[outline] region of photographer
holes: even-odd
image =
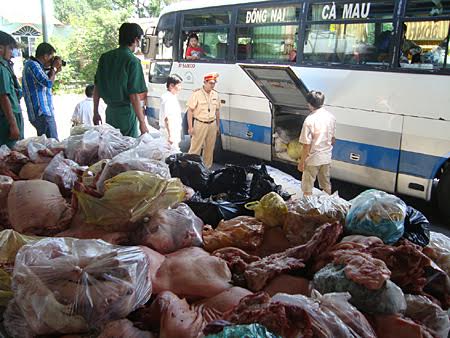
[[[36,56],[27,60],[24,66],[22,81],[23,85],[23,93],[27,109],[29,121],[36,128],[38,136],[45,134],[47,137],[58,139],[57,129],[54,114],[54,110],[52,98],[52,89],[56,75],[61,71],[62,67],[65,63],[60,57],[55,56],[56,50],[52,45],[44,42],[38,45],[36,51]]]

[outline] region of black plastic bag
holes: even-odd
[[[214,229],[222,219],[227,220],[243,215],[251,215],[250,211],[245,209],[245,202],[235,203],[228,201],[224,200],[220,200],[216,201],[211,198],[202,198],[200,194],[196,193],[191,199],[185,202],[204,223],[211,225]]]
[[[180,178],[183,184],[188,186],[197,191],[201,192],[202,194],[208,192],[208,183],[210,172],[204,164],[201,155],[180,153],[169,156],[165,161],[169,165],[169,169],[172,177]]]
[[[430,224],[428,220],[421,212],[417,210],[412,207],[408,206],[407,208],[407,212],[404,223],[404,231],[403,238],[407,239],[413,243],[418,245],[424,247],[428,245],[430,240]]]
[[[245,168],[238,166],[231,165],[227,165],[225,168],[219,169],[210,174],[208,183],[209,189],[208,191],[211,195],[226,194],[230,196],[234,196],[232,200],[236,199],[245,200],[249,198],[249,183],[247,180],[247,172]]]
[[[282,190],[282,186],[275,183],[273,178],[268,174],[265,164],[261,164],[260,168],[252,167],[249,168],[249,172],[253,173],[253,175],[250,186],[250,201],[260,200],[266,194],[271,192],[275,192],[279,195],[285,200],[287,200],[291,197],[288,193]]]

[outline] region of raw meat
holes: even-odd
[[[392,273],[391,278],[394,282],[404,290],[408,292],[421,292],[428,281],[426,277],[425,270],[426,267],[431,266],[431,260],[421,252],[421,248],[406,240],[402,240],[402,244],[396,247],[384,245],[373,246],[368,249],[373,257],[383,260]]]
[[[149,277],[152,283],[152,285],[154,285],[156,280],[156,274],[159,269],[164,261],[165,260],[165,256],[149,248],[144,246],[140,246],[141,250],[144,252],[147,257],[148,262],[149,266]]]
[[[320,227],[308,243],[287,250],[281,253],[273,254],[253,263],[249,264],[244,273],[249,289],[253,291],[258,291],[264,288],[267,283],[276,276],[281,273],[299,269],[304,267],[306,262],[313,256],[317,255],[336,243],[342,232],[342,226],[337,222],[332,224],[326,224]]]
[[[76,185],[74,191],[80,208],[87,222],[101,226],[106,230],[117,231],[132,231],[147,217],[151,216],[156,212],[161,209],[170,207],[182,201],[184,194],[184,187],[178,179],[164,179],[158,175],[139,171],[127,171],[116,176],[109,180],[105,184],[105,194],[100,199],[97,193],[82,185]]]
[[[431,232],[430,235],[430,242],[428,246],[422,252],[432,259],[442,269],[450,276],[450,238],[445,235],[441,233]]]
[[[123,172],[127,171],[136,170],[157,174],[163,178],[170,179],[170,174],[168,166],[163,162],[146,158],[136,157],[117,156],[106,164],[99,177],[96,184],[97,190],[102,193],[104,192],[104,182],[109,179]]]
[[[64,230],[69,226],[73,215],[72,209],[66,203],[61,195],[57,186],[53,183],[41,180],[32,180],[30,181],[18,181],[14,183],[8,197],[8,209],[9,217],[12,227],[17,231],[24,234],[45,235],[50,235],[55,234]]]
[[[335,313],[348,327],[352,329],[357,336],[363,338],[377,338],[376,334],[364,315],[348,302],[351,296],[348,292],[342,293],[329,293],[322,296],[317,291],[313,291],[314,297],[316,299],[320,302],[320,306],[323,310],[325,308]]]
[[[55,156],[46,168],[43,174],[43,179],[53,183],[57,184],[61,192],[65,196],[70,196],[73,187],[79,176],[83,175],[83,170],[78,164],[71,160],[65,159],[62,152]]]
[[[431,301],[427,297],[414,295],[405,295],[407,306],[405,313],[406,316],[426,327],[431,334],[435,337],[442,338],[448,338],[450,327],[450,321],[447,312],[443,310],[436,304]]]
[[[333,260],[335,265],[344,265],[344,271],[346,278],[371,290],[376,290],[382,288],[387,280],[389,280],[391,273],[386,266],[386,264],[381,260],[373,258],[371,255],[355,251],[344,251],[341,253],[336,253],[337,257]]]
[[[247,283],[244,274],[245,270],[250,263],[260,260],[260,258],[256,256],[249,255],[244,251],[240,249],[232,247],[225,248],[219,249],[213,252],[212,255],[220,258],[226,261],[229,268],[232,274],[232,280],[234,285],[243,287],[247,287]]]
[[[380,315],[372,316],[372,325],[376,332],[378,337],[385,338],[432,338],[433,336],[423,327],[410,319],[397,314],[391,315]]]
[[[163,254],[171,253],[183,248],[194,246],[202,246],[203,243],[202,238],[203,221],[195,215],[188,205],[181,203],[171,209],[160,209],[152,216],[149,221],[142,224],[135,234],[134,239],[134,243],[150,247]]]
[[[313,337],[318,337],[326,338],[330,337],[337,338],[341,337],[344,338],[352,337],[352,331],[333,311],[326,307],[321,307],[319,302],[310,298],[300,295],[289,295],[280,293],[272,297],[272,303],[278,303],[282,304],[288,308],[295,308],[296,312],[302,311],[307,320],[310,321],[312,327]]]
[[[73,217],[70,228],[64,231],[57,234],[56,237],[71,237],[81,239],[101,239],[111,244],[122,245],[126,245],[130,244],[130,234],[126,232],[112,232],[102,229],[102,228],[92,224],[86,223],[80,213],[78,213]]]
[[[264,234],[263,241],[260,247],[251,253],[261,257],[265,257],[277,253],[282,252],[293,246],[287,239],[282,229],[278,227],[274,228],[269,228],[264,230]]]
[[[298,277],[292,276],[285,274],[283,274],[276,277],[271,281],[268,284],[263,290],[272,296],[278,293],[295,294],[301,294],[306,296],[310,296],[311,292],[310,281],[302,277]]]
[[[219,258],[212,256],[201,248],[194,247],[179,250],[166,256],[166,259],[158,270],[154,287],[154,293],[159,293],[163,291],[171,291],[180,297],[184,296],[189,297],[212,297],[231,287],[231,273],[225,261]]]
[[[48,163],[35,163],[29,162],[22,167],[19,173],[19,177],[23,180],[42,179],[43,174],[48,165]]]
[[[406,308],[406,304],[403,292],[398,286],[388,279],[382,288],[374,290],[369,289],[346,278],[343,266],[337,266],[329,264],[315,274],[313,281],[313,287],[323,294],[333,292],[349,292],[352,297],[350,300],[351,304],[355,306],[361,311],[372,313],[390,313],[388,314],[403,312]]]
[[[288,240],[294,245],[299,245],[304,244],[310,240],[318,228],[322,225],[334,220],[326,216],[322,215],[304,215],[293,211],[289,211],[284,222],[283,229],[285,235]]]
[[[13,277],[14,300],[9,304],[5,319],[5,326],[10,334],[15,337],[25,337],[29,331],[34,335],[73,333],[85,332],[89,329],[98,327],[108,321],[123,318],[138,307],[146,303],[150,297],[152,288],[149,278],[149,269],[148,258],[140,248],[114,246],[100,240],[81,240],[66,238],[47,238],[21,248],[17,254]],[[22,333],[23,324],[28,325],[29,329]]]
[[[233,287],[226,290],[213,297],[203,300],[194,304],[199,305],[203,305],[207,307],[215,310],[219,312],[223,313],[232,309],[239,303],[242,298],[252,294],[252,292],[246,289],[239,287]]]
[[[221,313],[202,305],[194,306],[190,306],[185,299],[180,299],[173,293],[168,291],[164,291],[155,299],[150,308],[153,320],[159,319],[160,324],[159,331],[159,338],[165,338],[196,337],[200,334],[207,323],[219,318]]]
[[[10,223],[8,215],[8,210],[7,205],[8,195],[12,187],[14,181],[11,177],[2,175],[0,175],[0,228],[8,228],[10,227]]]
[[[98,337],[99,338],[156,338],[156,336],[151,333],[147,331],[142,331],[135,327],[131,321],[127,319],[120,319],[122,320],[113,321],[105,325],[104,329]]]
[[[264,233],[264,226],[262,222],[253,217],[245,216],[240,216],[227,221],[222,220],[214,231],[209,225],[203,231],[203,237],[205,248],[209,252],[226,247],[234,247],[246,250],[253,250],[257,248],[262,244]]]

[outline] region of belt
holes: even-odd
[[[216,119],[209,121],[203,121],[196,118],[193,119],[195,120],[202,123],[206,124],[210,124],[216,121],[214,120]]]

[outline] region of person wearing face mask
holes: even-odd
[[[17,42],[12,36],[0,30],[0,145],[6,145],[11,148],[13,147],[16,141],[23,138],[24,130],[23,118],[19,102],[20,100],[20,88],[17,79],[12,70],[9,63],[13,53],[13,49],[17,47]]]
[[[148,132],[148,128],[145,121],[144,108],[144,101],[146,97],[147,88],[142,67],[140,61],[134,54],[139,48],[141,38],[144,33],[141,27],[135,23],[123,23],[119,30],[119,47],[101,55],[95,77],[94,98],[94,109],[93,121],[96,125],[102,122],[98,109],[99,105],[99,99],[102,98],[107,105],[106,112],[106,122],[116,128],[120,129],[121,133],[126,136],[139,137],[139,130],[142,135]]]
[[[181,91],[182,81],[181,77],[175,74],[171,74],[167,79],[166,84],[167,91],[161,95],[161,99],[159,117],[159,123],[161,134],[174,149],[178,151],[180,150],[179,145],[181,138],[182,121],[181,108],[176,95]]]
[[[218,94],[214,89],[219,75],[216,73],[209,73],[204,76],[204,83],[202,88],[194,91],[187,103],[188,113],[188,131],[191,138],[191,145],[189,151],[190,154],[202,155],[205,165],[209,168],[212,166],[214,149],[217,135],[220,133],[220,102]]]
[[[47,137],[58,139],[58,135],[54,112],[52,89],[56,75],[62,70],[62,59],[55,56],[56,50],[52,45],[44,42],[38,45],[36,50],[35,57],[31,57],[24,65],[22,81],[23,92],[28,114],[29,122],[36,128],[38,136],[45,134]]]

